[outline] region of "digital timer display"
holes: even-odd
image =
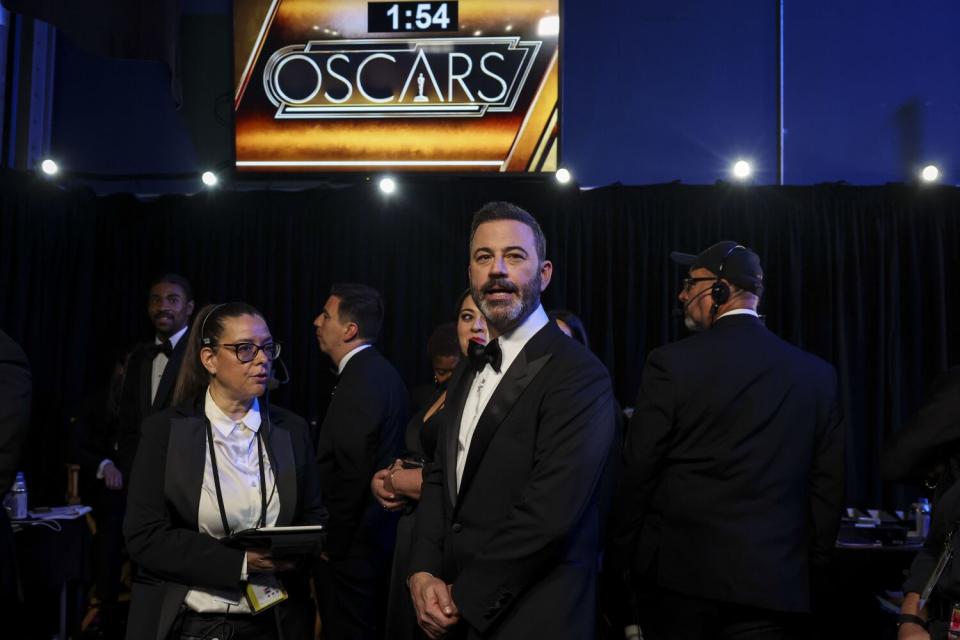
[[[368,2],[368,32],[373,33],[438,32],[458,32],[458,1],[444,1],[442,2]]]

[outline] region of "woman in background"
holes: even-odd
[[[417,502],[420,497],[422,481],[422,465],[431,461],[436,448],[441,417],[445,406],[446,392],[444,388],[431,404],[412,417],[407,432],[407,443],[412,455],[405,460],[397,460],[391,467],[377,472],[371,482],[372,493],[385,509],[392,510],[404,509],[405,513],[398,523],[397,538],[391,576],[385,635],[389,640],[402,640],[422,637],[416,619],[406,582],[409,559],[413,538]],[[456,330],[461,354],[466,358],[468,345],[472,341],[484,344],[488,341],[486,322],[469,293],[465,291],[458,300]]]

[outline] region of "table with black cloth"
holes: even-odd
[[[61,640],[79,633],[83,587],[91,582],[92,533],[84,517],[70,519],[25,522],[14,521],[17,564],[23,592],[24,606],[21,614],[13,624],[20,634],[9,637],[50,638],[56,633]]]

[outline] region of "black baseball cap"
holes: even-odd
[[[758,255],[750,249],[734,241],[726,240],[713,245],[696,255],[679,252],[673,252],[669,255],[675,263],[688,266],[692,269],[699,268],[704,268],[722,277],[740,288],[751,292],[757,295],[761,295],[763,290],[763,273]]]

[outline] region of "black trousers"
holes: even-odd
[[[107,640],[123,637],[118,603],[124,544],[122,529],[127,494],[126,490],[116,491],[102,487],[97,498],[94,514],[97,525],[96,547],[97,561],[95,572],[97,594],[100,601],[100,621]]]
[[[739,604],[723,602],[663,589],[655,589],[638,594],[638,604],[641,629],[645,640],[798,640],[805,637],[805,629],[809,622],[805,614],[787,613],[768,610]]]
[[[274,640],[278,639],[276,612],[271,610],[257,615],[240,615],[204,614],[184,611],[174,626],[173,633],[169,635],[170,640]]]
[[[317,562],[315,575],[318,605],[324,640],[382,640],[386,606],[390,556],[383,551],[354,544],[347,557]]]

